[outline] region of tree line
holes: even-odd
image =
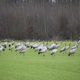
[[[63,0],[55,0],[57,1],[54,3],[49,0],[0,0],[0,39],[6,39],[4,38],[15,39],[25,39],[46,40],[56,39],[56,40],[73,39],[71,40],[79,39],[80,35],[80,9],[79,0],[72,0],[72,4],[70,1],[71,0],[64,0],[64,1],[68,1],[66,2],[62,2]]]

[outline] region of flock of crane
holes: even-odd
[[[54,55],[55,54],[59,51],[61,53],[66,53],[67,50],[68,52],[68,56],[70,56],[76,53],[79,47],[80,41],[79,39],[79,41],[71,42],[68,44],[65,42],[66,43],[63,42],[65,41],[57,42],[53,42],[53,43],[49,45],[49,43],[48,42],[44,43],[46,42],[28,42],[30,41],[24,42],[17,42],[13,41],[9,42],[5,41],[6,42],[0,42],[0,53],[1,53],[7,50],[7,49],[12,51],[13,50],[17,53],[21,54],[25,54],[29,48],[31,50],[32,49],[36,52],[38,53],[36,54],[43,54],[44,56],[44,53],[48,52],[46,51],[51,51],[49,53],[51,54],[49,55]],[[62,47],[62,43],[63,43],[65,44],[63,45]]]

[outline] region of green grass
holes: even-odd
[[[66,55],[68,54],[61,54],[58,52],[55,56],[51,56],[48,51],[47,53],[46,51],[46,55],[45,56],[41,55],[38,55],[37,53],[30,49],[30,50],[27,51],[25,55],[20,55],[18,54],[16,55],[15,51],[11,51],[13,52],[7,50],[7,51],[1,53],[0,51],[0,80],[80,80],[80,52],[78,49],[78,52],[74,55],[69,57],[69,56]]]

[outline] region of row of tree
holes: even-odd
[[[50,0],[0,0],[0,37],[1,39],[5,38],[18,39],[39,39],[44,40],[55,39],[59,40],[66,39],[78,39],[80,35],[80,7],[79,3],[78,5],[68,4],[70,3],[63,5],[64,4],[60,2],[60,0],[58,2],[58,4],[54,3],[50,3]],[[71,0],[74,1],[75,1],[75,0]],[[66,0],[68,1],[70,0]],[[77,0],[78,1],[80,0]]]

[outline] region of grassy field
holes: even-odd
[[[60,54],[59,51],[56,55],[52,56],[48,53],[50,52],[46,52],[46,55],[45,56],[41,55],[39,55],[31,49],[29,49],[26,53],[25,55],[20,55],[18,54],[16,55],[15,51],[10,51],[6,50],[5,52],[0,53],[0,80],[80,80],[80,50],[78,49],[77,53],[74,55],[69,57],[68,55],[67,57],[67,53],[65,54]]]

